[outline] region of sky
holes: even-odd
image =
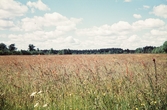
[[[35,48],[44,49],[86,49],[117,48],[128,49],[135,49],[140,47],[149,46],[161,46],[167,39],[167,0],[0,0],[0,43],[5,43],[8,47],[8,45],[13,44],[20,50],[22,49],[27,50],[29,44],[33,44]]]

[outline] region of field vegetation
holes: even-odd
[[[167,54],[120,54],[118,55],[50,55],[46,56],[42,55],[28,56],[0,56],[0,110],[69,110],[167,110]]]

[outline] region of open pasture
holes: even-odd
[[[92,110],[138,110],[154,110],[156,109],[163,110],[167,109],[167,54],[120,54],[118,55],[52,55],[44,56],[40,55],[34,56],[0,56],[0,110],[30,110],[34,109],[41,110]]]

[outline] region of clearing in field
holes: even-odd
[[[6,110],[10,109],[15,110],[29,110],[33,109],[44,110],[87,110],[134,110],[140,109],[145,110],[156,109],[163,110],[167,109],[167,54],[121,54],[119,55],[68,55],[62,56],[58,55],[52,56],[0,56],[0,110]]]

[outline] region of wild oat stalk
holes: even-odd
[[[155,76],[155,88],[156,92],[155,95],[158,91],[158,78],[157,71],[156,62],[154,58],[153,60],[154,64]]]

